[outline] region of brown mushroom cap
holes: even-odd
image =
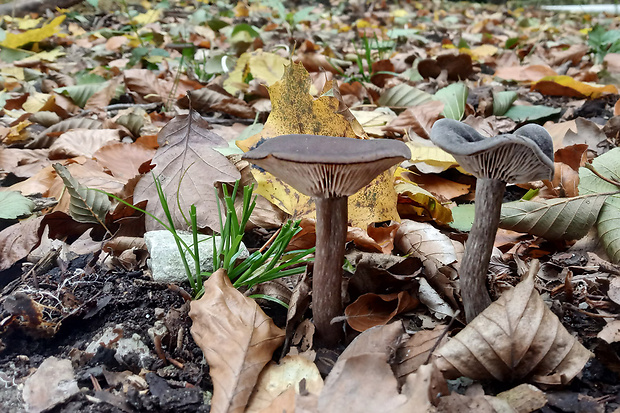
[[[508,183],[523,183],[543,179],[553,179],[554,167],[553,142],[550,135],[543,127],[533,124],[529,124],[517,129],[514,133],[501,135],[490,138],[485,138],[469,125],[450,119],[441,119],[434,124],[431,133],[431,140],[440,148],[453,155],[461,167],[478,178],[495,179]]]
[[[274,137],[263,142],[256,148],[244,154],[242,158],[264,169],[304,194],[313,197],[339,197],[352,195],[368,184],[381,173],[390,167],[411,158],[410,149],[403,142],[392,140],[366,140],[316,135],[291,134]]]

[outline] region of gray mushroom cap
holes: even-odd
[[[486,138],[468,125],[452,119],[442,119],[435,122],[431,131],[431,141],[440,148],[453,155],[461,167],[478,178],[497,179],[507,183],[522,183],[544,179],[552,179],[554,174],[554,155],[552,138],[544,128],[535,124],[529,124],[517,129],[514,133],[500,135],[490,138]]]
[[[403,142],[383,139],[367,140],[317,135],[292,134],[279,136],[266,140],[243,155],[244,159],[264,169],[304,194],[313,197],[323,198],[348,196],[352,195],[368,184],[381,173],[390,167],[410,158],[412,153]]]

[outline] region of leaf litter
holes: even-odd
[[[0,21],[0,140],[0,203],[10,203],[0,218],[1,317],[0,328],[0,401],[12,411],[35,411],[148,411],[448,411],[615,411],[620,383],[617,362],[620,256],[619,189],[618,26],[609,16],[553,13],[531,8],[424,2],[374,5],[370,10],[353,5],[295,7],[279,2],[224,4],[127,4],[120,10],[103,2],[21,17],[19,7]],[[231,147],[246,151],[264,139],[287,133],[321,134],[351,138],[403,139],[412,150],[412,160],[385,174],[350,200],[343,320],[348,324],[346,344],[333,350],[313,346],[310,273],[259,289],[287,301],[290,310],[230,287],[221,272],[207,280],[204,298],[187,303],[186,287],[152,282],[142,236],[156,221],[92,189],[104,190],[163,219],[151,174],[161,178],[178,229],[189,227],[185,215],[195,203],[198,226],[207,232],[219,228],[218,189],[242,177],[242,184],[256,183],[260,198],[243,240],[253,248],[262,248],[288,216],[303,218],[301,231],[291,245],[307,249],[314,245],[313,203],[284,183],[238,160]],[[464,121],[486,136],[512,132],[524,122],[543,123],[554,139],[556,179],[507,188],[502,225],[516,232],[500,232],[488,279],[496,303],[466,327],[460,312],[458,274],[466,233],[472,219],[475,182],[446,154],[428,141],[433,123],[443,116]],[[97,19],[111,19],[105,28]]]

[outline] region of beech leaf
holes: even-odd
[[[607,197],[600,211],[597,222],[597,228],[600,240],[607,252],[612,262],[616,263],[620,263],[620,193]],[[579,169],[579,179],[580,177],[579,190],[580,194],[602,193],[620,190],[617,186],[598,177],[591,171],[583,167]],[[620,164],[618,160],[620,156],[620,148],[615,148],[598,157],[593,160],[592,165],[600,174],[615,181],[620,181]]]
[[[77,222],[101,224],[105,227],[105,217],[112,204],[106,194],[92,190],[80,184],[71,174],[66,167],[58,163],[53,165],[56,172],[62,179],[70,195],[70,207],[69,211],[72,218]]]
[[[30,215],[33,211],[35,206],[33,202],[16,191],[4,191],[0,193],[0,219],[15,219],[23,216]]]
[[[538,269],[538,262],[532,264],[526,279],[504,294],[437,351],[439,357],[436,361],[437,365],[447,378],[466,376],[475,380],[494,379],[500,381],[515,381],[529,378],[535,381],[556,384],[565,384],[571,381],[581,370],[592,355],[579,341],[568,332],[557,317],[546,305],[534,287],[534,276]]]
[[[209,366],[209,371],[214,387],[211,408],[212,413],[240,413],[244,411],[254,387],[263,368],[272,358],[273,352],[284,342],[284,331],[276,326],[273,322],[251,298],[246,297],[233,287],[225,271],[221,269],[211,275],[204,285],[204,294],[202,298],[191,302],[189,315],[193,322],[191,333],[194,339],[203,352]]]
[[[396,107],[409,107],[423,104],[433,100],[432,95],[415,88],[405,83],[402,83],[389,89],[382,94],[377,103],[381,106]]]
[[[454,83],[437,91],[434,96],[434,98],[444,103],[444,108],[442,114],[447,118],[455,119],[460,121],[464,117],[466,103],[469,91],[467,87],[464,83],[458,82],[459,83]]]
[[[218,202],[213,187],[216,182],[233,182],[240,178],[240,173],[228,159],[212,148],[216,146],[228,146],[227,142],[218,135],[208,130],[208,123],[193,109],[188,115],[177,116],[162,128],[158,135],[159,146],[151,162],[156,165],[153,172],[160,180],[170,206],[176,205],[177,191],[180,207],[171,207],[171,214],[176,228],[185,228],[187,224],[181,213],[187,214],[192,204],[196,205],[198,226],[202,228],[207,227],[213,229],[219,227]],[[153,177],[148,173],[138,183],[134,192],[134,202],[149,200],[146,210],[161,220],[166,221],[164,212],[160,205]],[[150,216],[146,221],[147,230],[156,229],[158,224]]]
[[[597,194],[583,195],[571,198],[558,198],[543,200],[517,201],[505,203],[502,206],[500,221],[500,228],[536,235],[550,240],[565,239],[579,239],[586,235],[589,230],[594,224],[605,201],[610,194]]]
[[[501,91],[503,92],[493,93],[493,115],[497,116],[501,116],[505,114],[510,108],[518,96],[517,92],[513,91]]]

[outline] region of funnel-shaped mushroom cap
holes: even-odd
[[[306,195],[319,198],[350,196],[368,184],[381,173],[390,167],[410,158],[411,154],[409,148],[403,142],[391,140],[365,140],[349,138],[314,135],[293,134],[279,136],[266,140],[256,148],[244,154],[243,159],[255,164],[264,169]]]
[[[535,124],[528,124],[518,129],[513,133],[487,138],[468,125],[451,119],[441,119],[434,124],[431,133],[431,141],[439,147],[454,156],[461,167],[478,178],[495,179],[508,183],[523,183],[536,180],[553,178],[554,170],[554,155],[552,138],[544,128]]]

